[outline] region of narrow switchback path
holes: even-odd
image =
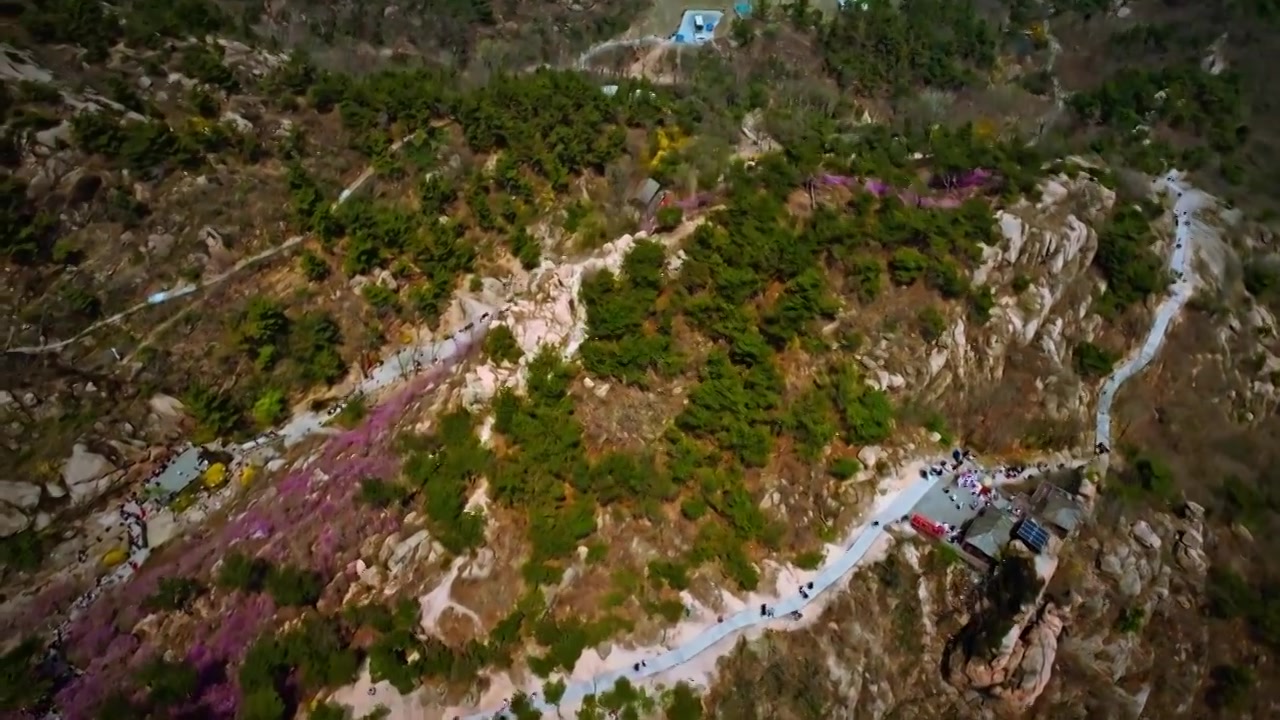
[[[26,346],[5,348],[2,353],[34,355],[57,352],[108,326],[116,324],[141,311],[215,286],[238,274],[244,270],[296,247],[308,238],[305,234],[291,237],[278,245],[239,261],[227,271],[206,279],[199,284],[190,284],[151,294],[147,299],[109,317],[95,322],[70,338],[36,346]],[[376,172],[372,164],[362,171],[360,175],[343,189],[339,197],[334,203],[334,207],[341,205],[363,186]],[[159,330],[169,327],[180,317],[199,303],[193,303],[161,323],[133,353],[150,343]],[[415,137],[416,133],[394,142],[388,151],[394,153],[406,142]]]

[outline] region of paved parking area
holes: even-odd
[[[977,497],[974,492],[959,485],[957,481],[960,475],[968,473],[976,473],[978,477],[996,475],[1003,472],[1002,468],[986,468],[972,461],[967,461],[957,470],[952,470],[949,463],[944,481],[931,490],[917,503],[912,512],[936,522],[949,524],[958,528],[977,516],[982,505],[974,502]],[[1014,504],[997,491],[992,506],[1000,510],[1010,510]]]
[[[970,503],[973,498],[972,494],[956,485],[953,478],[948,478],[948,482],[942,483],[930,491],[914,506],[913,513],[921,515],[935,522],[950,524],[955,527],[961,527],[978,514],[976,509],[971,509]]]

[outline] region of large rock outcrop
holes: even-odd
[[[62,471],[62,480],[69,493],[73,505],[83,505],[97,498],[107,491],[121,475],[109,459],[102,455],[91,451],[86,445],[78,443],[73,448],[72,455],[65,461]]]
[[[989,321],[979,326],[963,313],[957,313],[950,327],[929,347],[902,355],[901,340],[885,337],[864,352],[862,359],[874,384],[890,389],[901,387],[925,390],[926,399],[942,398],[956,386],[1000,381],[1012,351],[1033,347],[1046,357],[1049,367],[1068,367],[1072,343],[1067,338],[1076,335],[1093,336],[1100,322],[1088,312],[1095,281],[1089,270],[1098,246],[1095,228],[1111,212],[1116,195],[1085,173],[1052,176],[1042,184],[1040,200],[1022,199],[995,214],[999,240],[983,247],[981,265],[973,272],[972,283],[991,288],[996,302]],[[1050,413],[1058,417],[1079,412],[1083,400],[1073,388],[1069,392],[1045,393]]]

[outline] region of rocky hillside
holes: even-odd
[[[1182,20],[1176,9],[912,2],[837,13],[797,3],[729,22],[707,47],[678,49],[652,38],[670,9],[625,3],[339,4],[16,2],[0,21],[5,233],[0,532],[4,679],[0,709],[45,717],[418,717],[575,712],[580,717],[986,717],[1001,713],[1265,717],[1275,691],[1265,667],[1275,640],[1267,552],[1278,505],[1265,466],[1275,399],[1277,269],[1243,158],[1266,141],[1247,130],[1265,110],[1219,62],[1187,65],[1191,50],[1092,87],[1073,70],[1091,27],[1172,43],[1132,18]],[[1013,497],[1052,475],[1091,519],[1045,554],[1009,550],[988,564],[964,549],[927,542],[897,511],[957,444],[1003,469]],[[1190,180],[1238,198],[1246,213],[1211,198],[1188,212],[1183,185],[1146,176],[1176,165],[1200,171]],[[752,620],[697,656],[666,664],[710,630]],[[1131,360],[1154,327],[1168,340],[1142,376]],[[769,615],[797,590],[808,604],[798,619]],[[835,570],[865,540],[852,573]],[[1098,449],[1099,407],[1112,429]]]

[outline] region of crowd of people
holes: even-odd
[[[966,502],[970,510],[976,511],[980,508],[988,508],[994,500],[995,492],[989,485],[984,483],[982,475],[976,471],[968,471],[958,476],[954,485],[942,485],[942,490],[955,505],[957,510],[961,510]],[[967,493],[967,497],[961,497],[961,491]]]

